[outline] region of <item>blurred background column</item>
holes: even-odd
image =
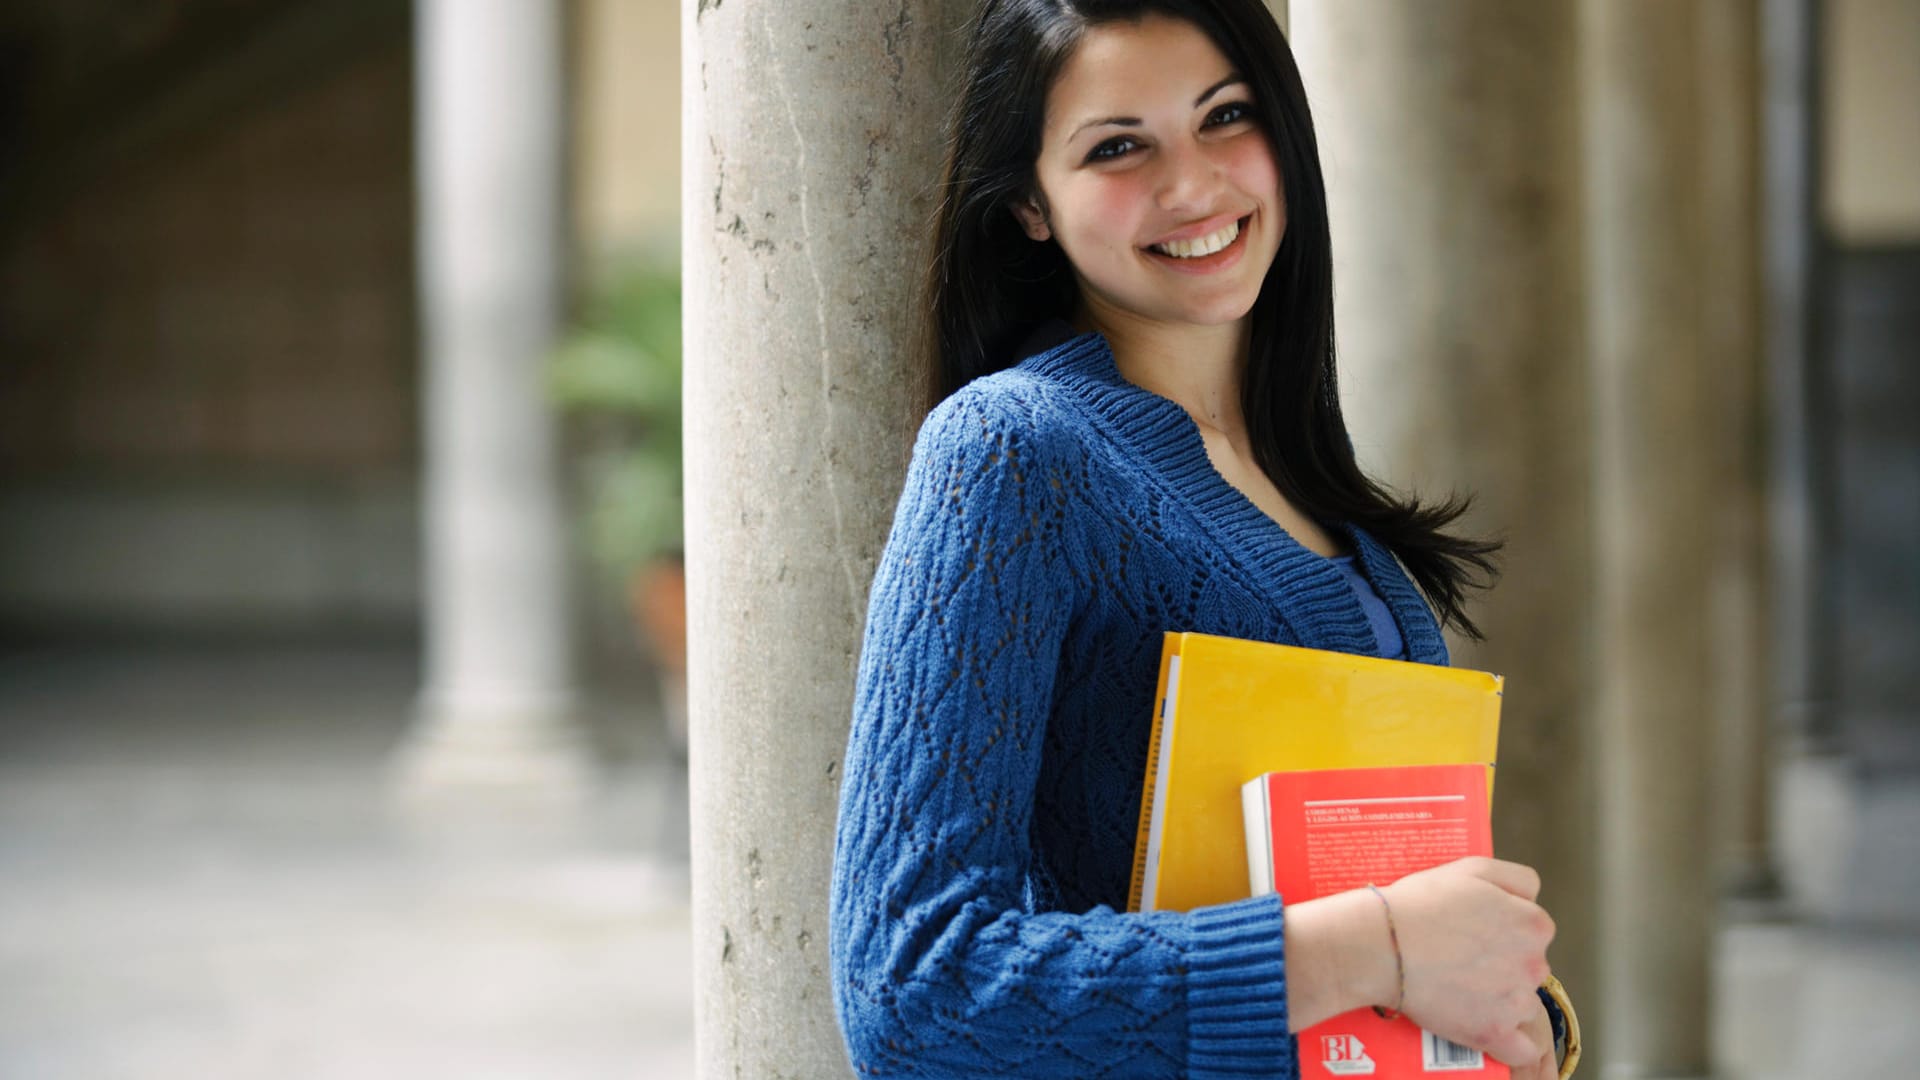
[[[1828,21],[1821,0],[1763,0],[1765,106],[1767,378],[1769,405],[1770,596],[1773,607],[1774,692],[1780,729],[1817,752],[1836,753],[1843,749],[1836,699],[1838,512],[1834,480],[1826,302],[1832,259],[1822,219],[1828,98],[1823,70]]]
[[[1364,467],[1394,486],[1438,500],[1455,490],[1475,495],[1468,531],[1506,536],[1502,581],[1470,610],[1488,639],[1482,646],[1454,638],[1454,662],[1508,675],[1495,814],[1498,852],[1542,871],[1543,900],[1560,927],[1550,960],[1578,1000],[1595,1002],[1595,811],[1590,747],[1592,560],[1581,218],[1577,12],[1574,0],[1457,0],[1423,5],[1384,0],[1292,0],[1292,39],[1314,107],[1331,204],[1344,406]]]
[[[1773,761],[1766,485],[1764,359],[1761,329],[1760,0],[1708,0],[1700,4],[1700,183],[1704,230],[1702,311],[1706,368],[1712,389],[1707,404],[1715,411],[1711,460],[1715,514],[1713,542],[1718,552],[1709,585],[1715,732],[1713,749],[1723,780],[1715,786],[1719,884],[1730,898],[1763,901],[1779,897],[1770,826]]]
[[[1712,923],[1711,792],[1720,775],[1708,755],[1713,709],[1707,601],[1724,553],[1714,547],[1717,531],[1711,466],[1716,445],[1702,314],[1706,298],[1701,149],[1701,6],[1655,0],[1584,0],[1583,39],[1589,114],[1586,129],[1594,375],[1598,712],[1595,726],[1601,800],[1600,920],[1602,999],[1593,1034],[1606,1076],[1699,1077],[1709,1075],[1708,981]]]
[[[909,455],[918,289],[959,29],[974,7],[966,0],[913,0],[885,7],[817,0],[757,5],[685,0],[682,7],[684,356],[695,1029],[700,1077],[844,1076],[849,1068],[835,1022],[827,971],[827,899],[839,778],[867,592]]]
[[[425,680],[414,737],[403,760],[404,784],[414,792],[480,786],[572,798],[589,782],[589,754],[575,722],[564,520],[558,484],[555,424],[542,387],[546,356],[561,325],[564,151],[561,3],[556,0],[421,0],[416,10],[419,236],[425,363]]]

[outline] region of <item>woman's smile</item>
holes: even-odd
[[[1155,263],[1174,272],[1190,274],[1210,274],[1228,269],[1239,262],[1247,247],[1248,226],[1253,218],[1250,214],[1242,217],[1226,216],[1224,224],[1204,232],[1198,232],[1223,219],[1215,218],[1198,226],[1180,230],[1169,238],[1148,245],[1144,250]]]

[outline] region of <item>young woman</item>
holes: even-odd
[[[1335,394],[1330,257],[1323,188],[1305,96],[1285,42],[1260,0],[987,0],[974,26],[938,221],[929,290],[929,408],[872,593],[844,774],[832,898],[831,969],[839,1020],[861,1076],[1295,1076],[1294,1032],[1354,1007],[1396,1007],[1436,1034],[1486,1050],[1527,1080],[1556,1075],[1549,1006],[1538,995],[1553,929],[1530,868],[1488,859],[1464,860],[1365,890],[1290,905],[1270,896],[1188,912],[1124,913],[1162,632],[1187,630],[1438,663],[1448,659],[1435,614],[1472,634],[1462,601],[1494,548],[1445,532],[1463,507],[1399,500],[1358,471]]]

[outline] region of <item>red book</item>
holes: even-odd
[[[1473,764],[1271,772],[1250,781],[1242,788],[1250,882],[1255,896],[1278,892],[1289,901],[1307,900],[1372,884],[1385,885],[1405,875],[1469,855],[1492,856],[1487,765]],[[1302,1080],[1366,1076],[1384,1080],[1442,1077],[1507,1078],[1510,1069],[1482,1053],[1427,1033],[1406,1018],[1384,1019],[1366,1008],[1339,1015],[1298,1034]]]

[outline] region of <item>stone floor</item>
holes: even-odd
[[[685,1077],[693,1072],[684,770],[665,752],[644,753],[646,734],[609,723],[600,734],[611,751],[605,796],[582,821],[540,813],[455,826],[394,812],[385,775],[417,676],[404,651],[306,648],[293,650],[54,651],[0,656],[0,1078]]]
[[[597,729],[608,763],[604,795],[580,818],[482,816],[457,828],[395,813],[385,777],[417,677],[407,651],[388,647],[117,648],[94,645],[0,651],[0,1078],[91,1078],[688,1077],[692,1066],[685,776],[642,710],[600,708]],[[1880,788],[1867,797],[1836,762],[1804,760],[1782,771],[1783,861],[1795,894],[1791,912],[1728,923],[1720,938],[1714,1035],[1724,1076],[1756,1078],[1920,1076],[1920,859],[1912,859],[1920,818],[1916,790]]]
[[[1832,758],[1790,757],[1776,772],[1776,847],[1788,898],[1784,903],[1760,909],[1726,908],[1716,951],[1714,1054],[1722,1076],[1755,1080],[1920,1077],[1920,934],[1920,781],[1861,783],[1844,761]]]

